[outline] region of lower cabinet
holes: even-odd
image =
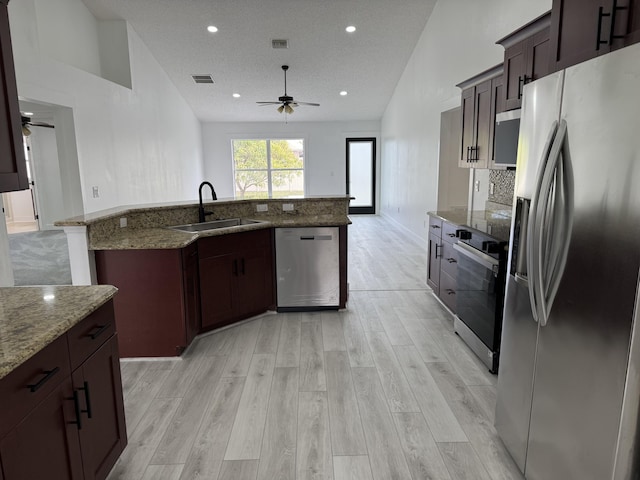
[[[427,283],[432,289],[437,296],[439,294],[440,282],[441,254],[440,250],[442,241],[440,237],[430,233],[428,243],[428,254],[427,279]]]
[[[200,238],[198,244],[202,329],[207,330],[215,328],[258,314],[275,307],[273,281],[273,250],[272,229],[266,229],[227,235]]]
[[[0,403],[4,407],[0,415],[0,480],[104,480],[127,444],[125,423],[117,338],[110,327],[113,323],[113,305],[109,302],[0,380]]]
[[[120,344],[121,357],[172,356],[180,355],[200,329],[199,320],[199,301],[197,247],[195,243],[182,249],[120,250],[95,251],[98,284],[114,285],[120,290],[114,300]]]
[[[428,252],[429,258],[427,270],[427,282],[434,292],[447,307],[455,314],[457,310],[456,296],[457,290],[457,264],[458,258],[457,253],[453,248],[453,244],[457,241],[458,231],[461,229],[457,225],[444,221],[437,217],[430,216],[430,226],[433,230],[430,231],[429,237]],[[433,229],[434,225],[438,228]]]

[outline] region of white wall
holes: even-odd
[[[439,0],[419,40],[382,118],[382,213],[395,220],[417,235],[427,238],[426,212],[437,209],[437,179],[440,112],[458,106],[460,102],[460,90],[454,85],[503,61],[504,49],[494,42],[551,8],[551,0]]]
[[[50,48],[44,46],[52,29],[62,38],[57,41],[62,44],[86,41],[92,52],[96,50],[98,31],[94,18],[80,0],[55,0],[55,4],[65,11],[75,12],[68,16],[55,15],[50,20],[55,23],[46,27],[48,32],[41,31],[43,14],[49,11],[49,0],[22,0],[10,2],[9,9],[18,91],[20,98],[68,107],[72,110],[74,131],[64,137],[71,140],[75,134],[83,208],[86,213],[125,204],[192,199],[197,198],[197,187],[202,178],[202,141],[200,123],[157,62],[131,27],[127,27],[131,65],[132,90],[70,65],[86,63],[86,49],[70,50],[64,64],[50,55]],[[60,158],[63,185],[79,176],[65,170],[65,164],[76,159]],[[100,198],[93,198],[92,186],[99,186]],[[74,154],[73,145],[66,145],[66,151]]]
[[[289,124],[272,122],[205,123],[202,128],[203,134],[204,164],[205,178],[213,183],[219,198],[233,197],[234,191],[231,140],[241,138],[303,138],[305,142],[305,171],[306,195],[325,195],[346,194],[346,137],[376,137],[379,146],[380,123],[376,121],[350,122],[296,122],[292,120]],[[380,153],[378,148],[376,164],[380,164]]]

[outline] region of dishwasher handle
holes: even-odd
[[[332,240],[333,236],[331,235],[302,235],[298,238],[301,240]]]

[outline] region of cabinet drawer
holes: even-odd
[[[267,247],[272,233],[272,228],[238,233],[231,233],[224,235],[200,238],[198,241],[198,254],[201,259],[230,253],[235,253],[242,250],[250,248],[260,248]]]
[[[81,364],[115,333],[115,325],[113,305],[113,301],[109,301],[72,328],[68,333],[69,351],[71,363],[71,369],[74,370]]]
[[[445,242],[453,243],[457,242],[456,231],[461,229],[462,227],[447,222],[443,222],[442,229],[442,237]]]
[[[453,243],[442,242],[441,270],[451,276],[454,280],[457,279],[457,270],[458,254],[453,248]]]
[[[66,335],[62,335],[10,373],[0,381],[0,396],[3,404],[0,410],[0,438],[60,384],[66,378],[70,375],[70,369],[67,339]]]
[[[456,294],[457,282],[455,279],[445,272],[441,272],[440,281],[440,297],[443,302],[455,315],[456,311]]]
[[[441,237],[442,228],[443,220],[437,217],[429,216],[429,233],[438,236],[436,237]]]

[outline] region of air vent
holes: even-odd
[[[214,82],[211,75],[209,74],[192,74],[192,77],[195,83],[200,84],[213,84]]]
[[[273,39],[272,42],[272,48],[277,49],[287,49],[289,45],[288,44],[288,40],[286,39]]]

